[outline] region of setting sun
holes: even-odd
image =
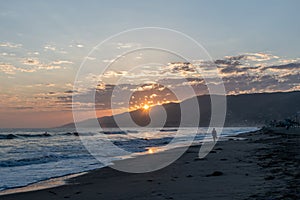
[[[149,105],[145,104],[143,107],[144,110],[147,110],[151,107]]]
[[[149,154],[152,154],[153,152],[152,148],[151,150],[150,148],[148,151]]]

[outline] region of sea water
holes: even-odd
[[[192,132],[196,128],[181,128],[180,131],[185,133],[186,137],[182,136],[177,140],[177,144],[172,145],[167,148],[164,148],[172,139],[176,133],[176,129],[167,129],[162,131],[154,128],[128,129],[125,130],[109,129],[105,131],[100,135],[105,135],[105,138],[99,138],[99,130],[95,129],[91,129],[83,133],[79,133],[79,138],[74,129],[57,129],[0,129],[0,191],[7,189],[24,186],[33,183],[53,178],[87,171],[103,167],[111,161],[118,159],[124,159],[129,156],[133,155],[146,153],[150,148],[155,147],[164,150],[185,145],[185,141],[190,139],[189,135],[195,135],[194,142],[199,144],[205,139],[206,128],[199,128],[196,134]],[[105,149],[108,156],[106,164],[101,163],[88,152],[80,139],[82,137],[86,137],[91,140],[96,140],[109,139],[112,143],[125,150],[128,151],[128,155],[122,156],[110,154],[111,149]],[[221,139],[241,133],[259,129],[255,127],[244,127],[242,128],[224,128],[221,134]],[[212,139],[209,135],[208,139]]]

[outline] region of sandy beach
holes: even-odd
[[[62,186],[35,191],[0,196],[0,199],[7,200],[62,199],[128,199],[132,200],[139,199],[188,199],[186,200],[200,199],[300,199],[300,154],[299,150],[300,138],[299,131],[289,131],[289,133],[275,133],[269,130],[261,130],[259,131],[242,134],[231,138],[227,141],[218,142],[218,143],[205,159],[198,159],[199,146],[192,146],[188,150],[181,158],[167,167],[154,172],[141,174],[132,174],[117,171],[108,167],[92,171],[88,173],[68,180],[68,184]]]

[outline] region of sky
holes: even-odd
[[[172,101],[178,101],[189,95],[187,93],[178,99],[172,90],[184,91],[187,85],[192,87],[197,95],[207,93],[205,81],[197,72],[196,67],[203,67],[208,77],[215,65],[217,74],[222,78],[227,94],[237,94],[261,92],[288,91],[300,90],[299,76],[300,70],[300,39],[299,11],[300,2],[296,0],[279,1],[234,1],[146,1],[36,1],[1,1],[0,8],[0,128],[55,127],[72,121],[72,95],[78,97],[82,119],[90,117],[93,102],[81,96],[96,94],[96,107],[98,116],[111,115],[110,102],[115,87],[130,96],[129,109],[135,109],[147,104],[159,104]],[[167,54],[161,51],[142,50],[128,53],[116,62],[116,57],[122,53],[156,42],[178,50],[190,48],[187,41],[163,30],[159,33],[150,31],[140,32],[106,42],[105,46],[89,54],[99,43],[120,32],[140,27],[159,27],[176,30],[189,36],[201,44],[209,56],[187,60],[178,56]],[[76,82],[76,76],[84,59],[87,67],[81,78],[86,78],[88,83],[96,86],[85,85],[85,90]],[[95,72],[86,69],[106,64],[112,64],[101,76]],[[116,111],[126,111],[124,102],[119,99]],[[136,66],[144,61],[144,65],[133,69],[128,66]],[[192,49],[182,52],[183,54],[194,53]]]

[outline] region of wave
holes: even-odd
[[[24,138],[29,138],[44,137],[48,137],[52,136],[52,135],[48,133],[44,133],[42,134],[0,134],[0,139],[9,139]]]
[[[6,160],[0,161],[0,167],[10,167],[23,166],[35,164],[40,164],[52,162],[56,162],[65,159],[79,158],[80,156],[75,155],[77,156],[59,155],[52,154],[43,156],[40,157],[26,158],[15,160]]]
[[[21,166],[35,164],[39,164],[43,163],[54,162],[59,160],[62,159],[61,156],[53,155],[45,155],[47,156],[32,158],[27,158],[16,160],[8,160],[0,161],[0,167],[10,167]]]
[[[0,137],[0,139],[12,139],[17,138],[19,137],[13,134],[1,134]]]
[[[133,133],[137,133],[140,131],[134,130],[102,130],[104,131],[100,131],[100,133],[106,134],[110,135],[108,134],[122,134]]]
[[[62,135],[69,136],[79,136],[79,133],[77,132],[65,132],[67,133],[63,133]]]
[[[127,134],[127,132],[125,131],[120,130],[118,131],[100,131],[100,133],[107,134],[107,135],[112,134]]]
[[[178,131],[178,129],[160,129],[160,132],[174,132]]]
[[[25,133],[17,134],[19,133],[11,134],[0,134],[0,140],[7,139],[16,139],[33,138],[41,138],[55,136],[60,136],[58,135],[67,136],[79,136],[79,133],[77,132],[69,132],[58,134],[53,135],[46,132],[45,133],[39,134],[31,134]],[[90,135],[94,135],[92,134],[80,134],[80,136]]]
[[[16,134],[17,136],[22,137],[28,138],[41,137],[48,137],[52,136],[52,135],[48,133],[45,133],[41,134]]]
[[[113,143],[121,148],[122,148],[125,150],[133,152],[140,152],[147,151],[147,148],[150,147],[154,147],[163,146],[169,144],[173,138],[174,137],[165,137],[161,138],[156,138],[152,139],[144,138],[138,138],[129,140],[121,141],[114,141]]]
[[[44,132],[46,133],[10,133],[4,134],[6,133],[0,133],[0,140],[13,139],[35,138],[40,138],[56,136],[92,136],[97,135],[97,133],[89,132],[85,133],[71,132],[64,132],[49,134],[51,133]],[[140,131],[134,130],[104,130],[99,132],[99,133],[108,134],[106,135],[121,134],[125,134],[123,135],[130,133],[137,133]]]

